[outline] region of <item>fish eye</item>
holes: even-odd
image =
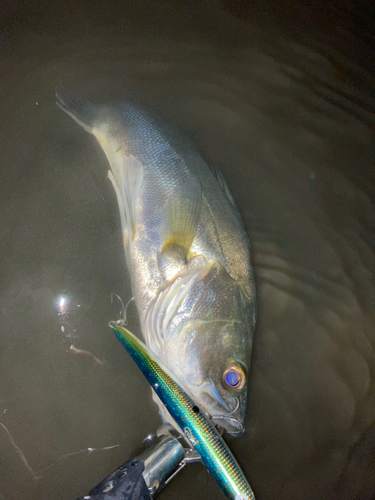
[[[224,387],[228,389],[237,390],[241,389],[244,387],[246,380],[246,376],[243,368],[239,364],[235,363],[230,363],[226,368],[223,374],[222,381]]]

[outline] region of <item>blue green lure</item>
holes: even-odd
[[[212,423],[203,413],[187,393],[177,384],[164,364],[135,336],[131,332],[119,325],[112,325],[115,335],[134,360],[173,418],[185,434],[194,449],[198,452],[206,466],[218,483],[228,498],[235,500],[255,500],[253,492],[242,471],[225,442]]]

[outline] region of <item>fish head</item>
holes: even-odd
[[[253,330],[253,306],[243,292],[241,287],[217,261],[212,261],[203,265],[189,269],[167,284],[154,299],[147,313],[144,327],[146,343],[171,371],[177,381],[195,401],[202,411],[211,417],[214,423],[223,427],[226,431],[235,435],[242,434],[245,415]]]
[[[249,335],[246,326],[242,323],[235,321],[224,321],[220,320],[204,321],[186,321],[179,336],[179,344],[173,357],[170,361],[170,367],[203,411],[209,415],[215,424],[221,426],[228,432],[238,436],[242,434],[245,414],[249,367]]]

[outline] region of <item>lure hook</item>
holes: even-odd
[[[125,306],[121,298],[118,294],[114,293],[111,293],[111,304],[113,304],[114,303],[113,298],[116,297],[120,303],[121,304],[120,319],[115,324],[120,325],[127,326],[128,322],[127,321],[127,311],[129,304],[134,300],[134,296],[129,300]]]
[[[235,398],[236,402],[236,405],[234,409],[226,415],[212,415],[212,417],[211,417],[213,421],[219,420],[227,422],[231,424],[238,429],[234,431],[225,431],[229,434],[234,435],[239,435],[243,434],[244,430],[244,428],[243,424],[231,416],[232,415],[236,413],[239,407],[240,403],[238,398]]]

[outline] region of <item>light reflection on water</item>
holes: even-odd
[[[313,43],[300,44],[279,24],[277,28],[258,12],[238,20],[214,2],[177,4],[159,2],[88,4],[62,4],[10,6],[3,37],[2,119],[0,123],[2,207],[0,221],[3,246],[2,261],[0,364],[0,499],[73,499],[85,493],[113,469],[142,450],[144,437],[154,432],[160,423],[148,386],[111,334],[107,323],[118,314],[119,305],[110,303],[114,293],[126,304],[132,296],[125,268],[116,202],[106,177],[108,165],[95,141],[60,112],[54,104],[54,89],[59,86],[74,87],[100,102],[132,97],[179,125],[190,135],[206,159],[222,169],[249,230],[259,294],[259,323],[254,349],[253,368],[246,433],[240,440],[228,440],[259,498],[370,498],[375,484],[368,450],[373,447],[375,410],[373,402],[374,272],[373,102],[374,78],[361,67],[323,46],[330,37],[307,30]],[[160,498],[219,498],[220,491],[202,467],[188,466],[166,489]],[[135,307],[129,307],[127,321],[134,332],[138,327]],[[345,39],[349,46],[350,24]]]

